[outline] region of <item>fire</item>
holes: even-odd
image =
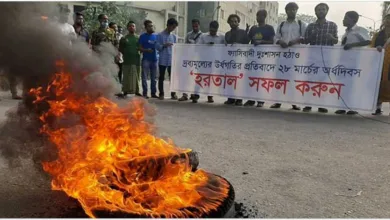
[[[202,170],[192,172],[188,161],[174,162],[170,160],[173,156],[187,154],[192,150],[178,148],[170,141],[166,141],[153,135],[154,126],[145,121],[145,110],[146,106],[143,100],[135,99],[123,107],[103,97],[94,98],[89,94],[72,91],[73,80],[71,73],[67,71],[64,62],[57,62],[59,70],[47,88],[40,87],[29,91],[35,97],[35,106],[46,103],[50,108],[39,117],[42,123],[41,131],[58,148],[58,158],[53,161],[43,163],[43,169],[52,176],[52,190],[63,190],[67,195],[78,200],[89,217],[97,217],[95,212],[100,210],[129,213],[152,217],[199,217],[203,214],[216,209],[223,201],[227,197],[229,185],[225,180],[211,175]],[[64,122],[64,118],[69,119]]]

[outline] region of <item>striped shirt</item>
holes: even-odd
[[[325,20],[325,23],[321,24],[317,21],[314,23],[310,23],[307,27],[305,33],[305,42],[308,44],[312,45],[316,45],[333,46],[335,43],[326,36],[329,32],[333,37],[338,38],[338,35],[337,26],[334,22]]]
[[[167,47],[163,47],[164,44],[168,43],[172,43],[172,44],[176,43],[177,38],[175,34],[169,33],[165,30],[164,30],[157,35],[156,44],[156,48],[159,52],[159,65],[166,66],[171,66],[172,58],[172,46]]]

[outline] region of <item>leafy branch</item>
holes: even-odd
[[[98,19],[97,18],[99,14],[106,14],[109,18],[109,22],[114,22],[121,26],[126,30],[127,23],[130,21],[134,21],[137,27],[137,32],[139,33],[142,31],[143,23],[147,16],[147,12],[143,10],[137,9],[130,6],[126,2],[123,4],[119,4],[115,2],[88,2],[86,7],[84,11],[85,26],[87,30],[91,32],[99,27]]]

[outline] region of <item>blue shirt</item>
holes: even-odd
[[[139,44],[145,49],[153,49],[153,53],[143,52],[143,60],[152,61],[154,61],[153,62],[158,60],[158,53],[155,47],[157,36],[157,35],[153,33],[151,34],[145,33],[141,35],[139,39]]]
[[[172,43],[172,44],[176,43],[176,37],[174,34],[170,33],[169,33],[165,30],[163,31],[157,35],[156,48],[159,52],[159,65],[166,66],[171,66],[172,58],[172,46],[166,47],[166,48],[162,46],[166,43]]]

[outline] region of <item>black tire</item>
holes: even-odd
[[[182,209],[183,213],[185,211],[189,211],[194,214],[186,216],[186,218],[223,218],[233,206],[235,198],[235,192],[233,187],[230,182],[229,182],[224,178],[220,176],[214,174],[210,174],[218,177],[222,179],[228,183],[229,187],[228,195],[227,196],[222,203],[216,210],[212,210],[211,212],[207,213],[202,213],[201,210],[195,207],[190,207]],[[119,211],[110,212],[105,210],[94,210],[93,213],[97,218],[154,218],[152,217],[166,218],[166,216],[156,216],[142,215],[130,213],[127,213]]]

